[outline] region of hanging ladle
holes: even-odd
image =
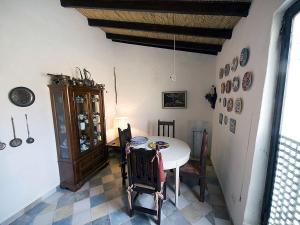
[[[5,149],[6,145],[6,144],[0,141],[0,150],[1,150]]]
[[[13,147],[17,147],[21,145],[22,143],[22,139],[18,138],[16,138],[15,129],[13,117],[11,117],[12,126],[13,130],[14,139],[12,139],[9,143],[10,146]]]
[[[28,121],[27,114],[25,114],[26,122],[27,129],[28,137],[26,140],[27,143],[30,144],[34,142],[34,138],[30,137],[29,126],[28,125]]]

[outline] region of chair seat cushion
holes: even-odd
[[[200,164],[198,161],[190,161],[181,167],[180,168],[180,172],[193,174],[198,175],[202,174],[201,173]]]

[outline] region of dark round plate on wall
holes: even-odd
[[[16,87],[11,90],[8,95],[10,101],[15,105],[21,107],[27,107],[33,104],[35,100],[35,96],[33,92],[33,91],[28,88],[24,87]]]
[[[245,66],[247,65],[250,55],[250,51],[249,48],[243,48],[241,52],[240,59],[240,66],[244,67]]]

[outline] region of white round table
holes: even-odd
[[[148,141],[147,143],[142,145],[134,146],[136,148],[143,148],[150,149],[148,146],[149,143],[155,141],[162,141],[166,142],[170,145],[169,147],[165,149],[161,149],[160,152],[161,152],[163,161],[164,169],[165,170],[175,169],[176,173],[175,174],[175,204],[177,208],[178,203],[179,181],[179,170],[180,166],[184,165],[189,159],[191,150],[189,146],[184,142],[178,139],[160,136],[148,136]]]

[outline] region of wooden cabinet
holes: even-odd
[[[53,117],[56,139],[56,143],[61,187],[75,191],[81,187],[84,183],[89,178],[100,169],[107,165],[107,155],[105,125],[105,116],[104,105],[103,88],[96,88],[81,86],[59,85],[49,85]]]

